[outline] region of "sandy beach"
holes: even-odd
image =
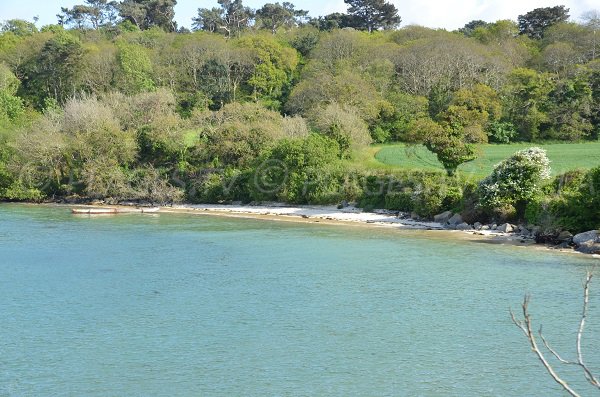
[[[403,216],[396,211],[378,210],[371,212],[363,212],[360,208],[348,207],[340,209],[335,206],[291,206],[275,203],[267,205],[252,206],[236,205],[196,204],[175,205],[171,207],[161,207],[160,213],[183,213],[204,214],[245,218],[311,223],[381,227],[403,230],[420,230],[452,234],[455,238],[460,237],[471,240],[476,239],[492,243],[503,243],[521,245],[535,245],[534,241],[517,234],[505,233],[495,230],[452,230],[439,223],[428,221],[414,220]]]
[[[411,219],[398,212],[385,210],[376,210],[372,212],[364,212],[360,209],[352,206],[340,209],[335,206],[325,206],[309,205],[293,206],[277,203],[270,203],[266,205],[235,205],[213,204],[181,204],[170,206],[163,206],[154,214],[167,213],[180,214],[221,216],[229,217],[315,224],[386,228],[392,230],[422,231],[438,237],[465,240],[491,244],[503,244],[541,249],[571,254],[584,255],[572,249],[555,248],[541,244],[536,244],[532,238],[523,236],[517,233],[506,233],[496,230],[453,230],[439,223]],[[138,205],[131,203],[125,203],[121,205],[105,205],[101,203],[90,205],[44,204],[55,206],[74,208],[115,208],[122,209],[124,214],[138,212],[129,210]],[[600,255],[588,255],[599,259]],[[107,216],[105,215],[90,215],[94,216]]]

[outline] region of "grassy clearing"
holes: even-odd
[[[476,177],[484,177],[491,173],[494,165],[507,158],[519,150],[534,146],[542,147],[546,150],[551,161],[552,173],[556,175],[575,169],[588,169],[600,165],[600,142],[589,142],[587,143],[559,143],[537,144],[528,143],[520,144],[494,145],[480,145],[480,156],[475,160],[461,165],[458,170],[463,174],[467,174]],[[409,146],[402,144],[394,144],[390,145],[381,145],[370,147],[356,159],[366,166],[377,168],[444,170],[435,155],[422,146]],[[365,159],[367,152],[373,156],[370,161]]]

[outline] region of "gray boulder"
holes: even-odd
[[[464,222],[455,226],[453,227],[457,230],[472,230],[472,226],[467,223]]]
[[[488,225],[482,225],[480,228],[480,230],[490,230],[490,226]]]
[[[591,230],[593,231],[589,231],[575,235],[573,238],[573,243],[579,246],[580,245],[587,243],[600,243],[600,235],[598,230]]]
[[[446,211],[442,213],[434,216],[434,222],[444,224],[452,217],[453,213],[450,211]]]
[[[452,226],[455,226],[460,224],[463,223],[463,220],[460,214],[455,214],[448,220],[448,224]]]
[[[473,226],[475,230],[481,230],[483,225],[479,222],[475,222]]]
[[[573,236],[570,232],[566,231],[562,231],[557,237],[557,241],[561,243],[564,242],[570,243],[573,237]]]
[[[579,252],[587,254],[600,254],[600,243],[596,243],[589,241],[587,241],[577,246],[576,250]]]
[[[514,230],[513,226],[510,224],[508,222],[497,227],[497,230],[503,233],[512,233]]]

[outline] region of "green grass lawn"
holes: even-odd
[[[514,153],[519,150],[535,146],[541,147],[546,150],[551,161],[551,165],[553,176],[574,169],[588,169],[600,165],[600,142],[589,142],[587,143],[560,143],[538,144],[527,143],[521,144],[493,145],[481,145],[479,157],[475,160],[461,165],[458,170],[464,174],[468,174],[477,177],[483,177],[489,175],[495,164],[509,157]],[[377,168],[444,170],[435,155],[422,146],[409,146],[402,144],[372,146],[367,150],[374,155],[374,161],[362,161],[365,165]]]

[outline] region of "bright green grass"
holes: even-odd
[[[545,149],[551,161],[551,165],[553,176],[574,169],[588,169],[600,165],[600,142],[590,142],[588,143],[561,143],[539,144],[526,143],[522,144],[492,145],[480,145],[480,156],[475,160],[461,165],[458,169],[461,173],[479,177],[489,175],[495,164],[511,156],[516,151],[530,147],[537,146]],[[399,169],[411,169],[444,170],[435,156],[422,146],[407,146],[403,144],[394,144],[392,145],[379,146],[374,156],[376,162],[382,165]]]

